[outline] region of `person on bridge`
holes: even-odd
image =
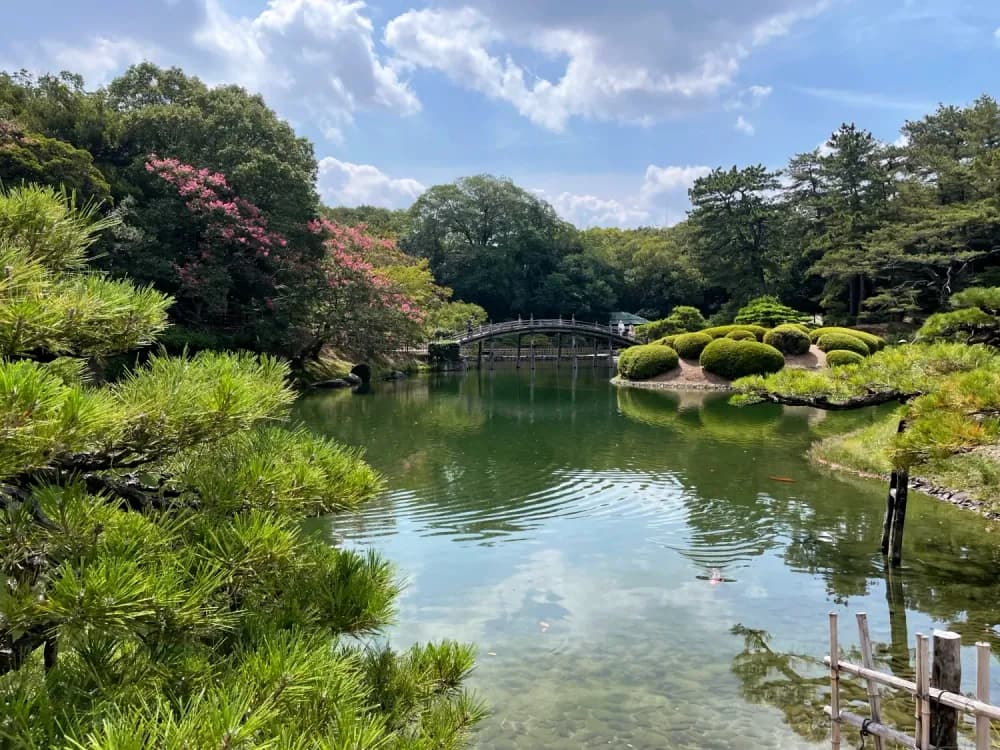
[[[635,328],[634,324],[629,324],[627,332],[628,338],[633,339],[635,338]]]
[[[473,321],[472,317],[469,317],[467,321],[467,334],[471,335],[473,327]]]
[[[618,335],[620,336],[624,336],[625,332],[625,325],[623,321],[619,320],[617,325],[618,331]]]

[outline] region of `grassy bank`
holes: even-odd
[[[1000,446],[993,446],[921,465],[915,473],[928,484],[957,493],[963,493],[985,506],[986,511],[1000,512]],[[869,475],[887,476],[891,470],[888,450],[897,428],[898,417],[890,413],[885,418],[852,432],[827,438],[813,445],[809,455],[813,460]]]

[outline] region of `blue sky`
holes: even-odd
[[[406,206],[427,186],[483,171],[507,176],[553,203],[560,214],[580,226],[672,224],[684,217],[690,183],[713,166],[758,163],[780,168],[791,154],[815,149],[841,122],[854,121],[888,142],[897,139],[900,125],[944,103],[966,104],[982,93],[1000,96],[1000,3],[996,0],[370,0],[103,0],[99,3],[39,0],[1,11],[0,68],[81,72],[95,88],[138,60],[180,66],[210,83],[235,82],[262,94],[277,111],[316,144],[322,197],[330,205]]]

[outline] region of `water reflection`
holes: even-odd
[[[903,568],[888,578],[878,551],[884,488],[880,483],[834,477],[803,460],[810,441],[874,418],[876,413],[832,414],[772,405],[735,410],[721,394],[613,390],[602,372],[539,370],[490,371],[375,385],[375,394],[362,398],[336,392],[307,397],[297,415],[317,430],[367,448],[369,459],[388,479],[390,490],[356,517],[325,519],[320,530],[338,543],[377,547],[397,563],[409,582],[392,637],[403,641],[451,636],[477,642],[483,654],[475,681],[496,712],[483,731],[481,747],[570,748],[615,746],[718,748],[733,746],[735,736],[756,747],[810,747],[822,729],[800,713],[813,686],[815,662],[826,652],[825,612],[835,606],[847,614],[866,609],[883,660],[898,672],[907,670],[913,632],[937,625],[959,630],[967,643],[988,638],[1000,653],[1000,550],[979,519],[918,495],[911,501]],[[713,568],[730,582],[712,584]]]

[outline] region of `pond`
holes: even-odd
[[[914,634],[945,626],[963,634],[966,684],[974,680],[973,642],[988,639],[1000,653],[1000,554],[997,537],[979,517],[928,497],[910,496],[903,569],[889,576],[878,553],[885,484],[836,476],[807,462],[809,443],[876,418],[876,412],[831,413],[772,405],[732,408],[725,394],[615,389],[603,368],[546,367],[425,377],[378,385],[372,395],[332,392],[306,396],[295,414],[316,431],[365,448],[368,460],[386,477],[388,490],[357,515],[323,518],[316,529],[336,544],[377,549],[396,564],[406,585],[389,638],[396,647],[430,639],[453,638],[477,644],[480,658],[470,684],[493,710],[477,736],[480,748],[818,748],[827,731],[822,715],[827,679],[818,661],[827,651],[827,611],[841,612],[841,644],[857,645],[854,613],[867,611],[879,661],[905,673]],[[1000,667],[994,659],[993,695],[1000,695]],[[913,710],[903,702],[895,709],[903,721]]]

